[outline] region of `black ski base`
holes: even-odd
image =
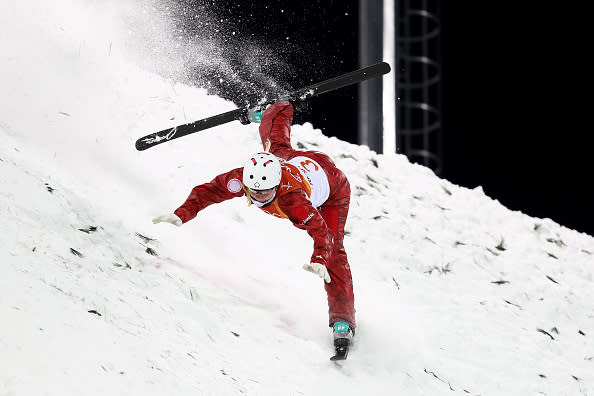
[[[332,361],[337,361],[346,360],[348,355],[349,347],[347,346],[342,346],[340,347],[336,347],[335,354],[334,356],[330,357],[331,362]]]
[[[244,124],[249,123],[247,116],[248,108],[240,108],[212,116],[193,122],[164,129],[150,134],[137,139],[135,146],[137,150],[142,151],[160,144],[191,134],[237,120]],[[390,72],[390,65],[384,62],[380,62],[312,85],[293,91],[281,96],[284,100],[288,100],[297,103],[304,102],[315,96],[361,82]],[[271,104],[281,99],[273,99],[257,104],[264,107],[268,104]]]
[[[334,341],[335,351],[335,355],[330,358],[331,361],[335,361],[346,360],[346,359],[348,355],[350,343],[349,339],[343,338]]]

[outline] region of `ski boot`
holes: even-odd
[[[343,321],[338,321],[333,324],[333,336],[335,351],[335,355],[330,358],[330,360],[345,360],[347,357],[352,338],[353,338],[354,332],[348,323]]]

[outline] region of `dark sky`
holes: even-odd
[[[537,217],[548,217],[568,227],[594,235],[592,169],[589,143],[591,130],[590,67],[587,63],[589,33],[584,19],[587,12],[578,8],[566,9],[554,4],[520,5],[515,1],[449,1],[442,1],[442,111],[444,151],[444,172],[441,176],[456,184],[471,188],[481,185],[487,194],[510,208]],[[266,57],[259,59],[268,65],[267,74],[288,86],[297,88],[358,68],[358,2],[353,0],[332,0],[301,2],[279,0],[249,5],[243,2],[219,0],[206,2],[206,7],[216,10],[220,36],[240,44],[228,56],[235,57],[240,75],[245,57],[241,42],[248,38],[262,49]],[[295,122],[309,121],[329,135],[357,144],[357,89],[353,86],[313,99],[309,112],[296,117]],[[226,85],[219,94],[241,105],[268,88],[263,86],[248,93]],[[227,34],[230,30],[238,32],[232,38]],[[186,3],[197,3],[190,0],[179,0]]]
[[[446,178],[458,184],[468,186],[482,185],[489,196],[497,199],[510,208],[536,217],[548,217],[566,226],[594,235],[592,176],[589,117],[591,68],[586,64],[588,32],[578,9],[567,9],[555,4],[519,5],[509,2],[455,2],[443,2],[442,25],[444,83],[443,110]]]

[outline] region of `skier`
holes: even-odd
[[[249,119],[254,122],[260,122],[259,131],[263,146],[265,151],[250,156],[243,168],[237,168],[217,176],[210,182],[194,187],[186,201],[174,212],[153,218],[153,223],[166,222],[179,226],[196,217],[197,213],[209,205],[237,197],[246,196],[249,205],[254,204],[268,214],[281,218],[288,218],[295,227],[306,230],[315,243],[310,262],[303,265],[304,269],[323,278],[328,300],[330,325],[333,329],[333,336],[338,358],[346,358],[346,353],[356,327],[353,288],[350,269],[343,243],[345,222],[348,214],[350,199],[350,186],[346,177],[328,156],[320,152],[294,150],[290,144],[290,132],[293,116],[293,105],[287,101],[280,101],[273,104],[262,113],[256,109],[249,112]]]

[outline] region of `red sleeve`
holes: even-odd
[[[211,182],[199,185],[193,188],[189,196],[186,200],[174,213],[185,223],[194,218],[199,211],[214,203],[218,203],[233,198],[242,196],[245,194],[242,187],[242,168],[237,168],[217,176]]]
[[[270,140],[271,145],[270,152],[273,152],[279,149],[291,149],[290,140],[290,128],[293,118],[293,107],[291,103],[287,101],[280,102],[277,102],[270,106],[263,114],[259,129],[261,140],[266,150],[266,141]]]
[[[333,247],[333,237],[323,218],[316,208],[313,207],[307,198],[304,191],[299,189],[280,196],[277,201],[280,209],[287,215],[295,227],[306,230],[312,238],[314,242],[314,248],[311,261],[327,266]]]

